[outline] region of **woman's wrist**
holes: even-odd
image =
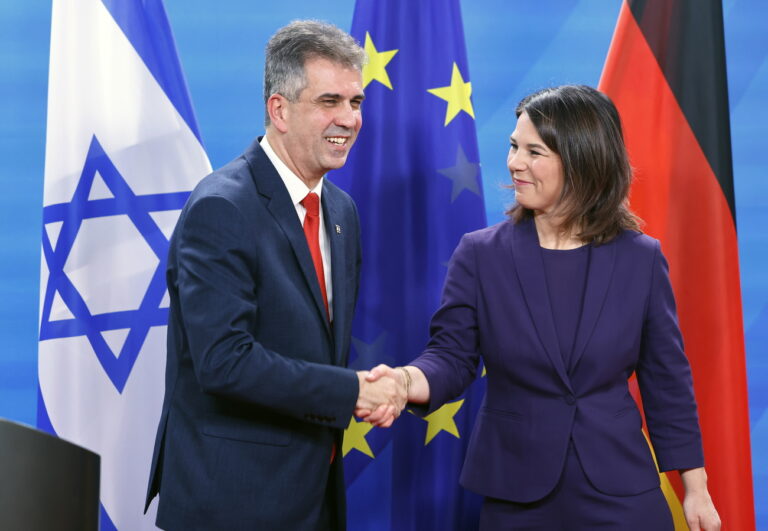
[[[397,368],[400,369],[407,375],[409,384],[408,401],[417,404],[425,404],[429,402],[430,394],[428,381],[422,370],[415,366],[411,365],[409,365]]]
[[[407,369],[406,367],[399,366],[394,369],[399,372],[402,378],[402,382],[401,382],[404,387],[407,399],[410,400],[410,393],[413,381],[412,375]]]
[[[686,493],[708,493],[707,482],[707,475],[704,467],[699,467],[697,468],[680,470],[680,474]]]

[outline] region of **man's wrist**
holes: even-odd
[[[360,370],[361,371],[356,371],[356,375],[358,380],[359,387],[359,390],[362,390],[363,385],[369,373],[368,371]]]

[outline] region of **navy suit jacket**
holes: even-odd
[[[530,502],[543,498],[556,486],[562,470],[571,438],[587,476],[596,489],[611,495],[633,495],[659,486],[659,477],[642,430],[640,413],[628,389],[628,378],[636,370],[651,438],[661,470],[703,467],[702,447],[689,365],[683,349],[666,262],[656,239],[628,230],[607,244],[591,247],[582,315],[568,366],[560,352],[546,284],[540,247],[533,220],[516,223],[509,221],[464,236],[450,261],[441,306],[432,319],[430,344],[414,364],[423,370],[430,385],[430,411],[457,397],[474,380],[481,355],[487,369],[487,394],[475,423],[461,476],[461,485],[482,495],[519,502]]]
[[[357,294],[360,262],[359,221],[355,205],[349,196],[325,179],[322,196],[322,205],[331,253],[334,323],[329,327],[309,249],[298,216],[280,176],[256,140],[242,156],[200,181],[183,210],[171,241],[167,274],[170,303],[165,397],[155,445],[146,504],[160,491],[157,524],[166,529],[254,529],[315,530],[329,479],[336,490],[338,527],[344,528],[344,489],[340,455],[330,464],[333,444],[340,450],[342,430],[347,427],[357,399],[359,385],[354,371],[346,369],[352,316]]]

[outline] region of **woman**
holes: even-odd
[[[683,508],[691,529],[720,529],[719,518],[707,490],[700,434],[689,365],[685,356],[666,264],[657,241],[642,234],[627,204],[631,172],[616,108],[606,96],[587,86],[564,86],[539,91],[520,102],[508,159],[516,200],[508,221],[464,236],[451,259],[440,307],[432,319],[430,343],[420,357],[398,370],[379,365],[369,378],[396,373],[408,388],[409,401],[428,413],[460,395],[475,378],[481,355],[488,374],[487,393],[471,437],[460,484],[485,496],[480,529],[674,529],[671,515],[659,486],[657,470],[641,427],[641,417],[626,382],[636,372],[650,435],[661,471],[679,470],[686,490]],[[367,419],[382,425],[391,423],[376,412]]]

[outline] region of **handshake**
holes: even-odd
[[[418,376],[423,377],[423,373],[414,367],[398,367],[394,368],[381,364],[369,371],[357,371],[359,383],[359,394],[354,412],[355,416],[378,427],[390,427],[399,416],[409,400],[414,397],[408,395],[412,388],[413,374],[418,370]]]

